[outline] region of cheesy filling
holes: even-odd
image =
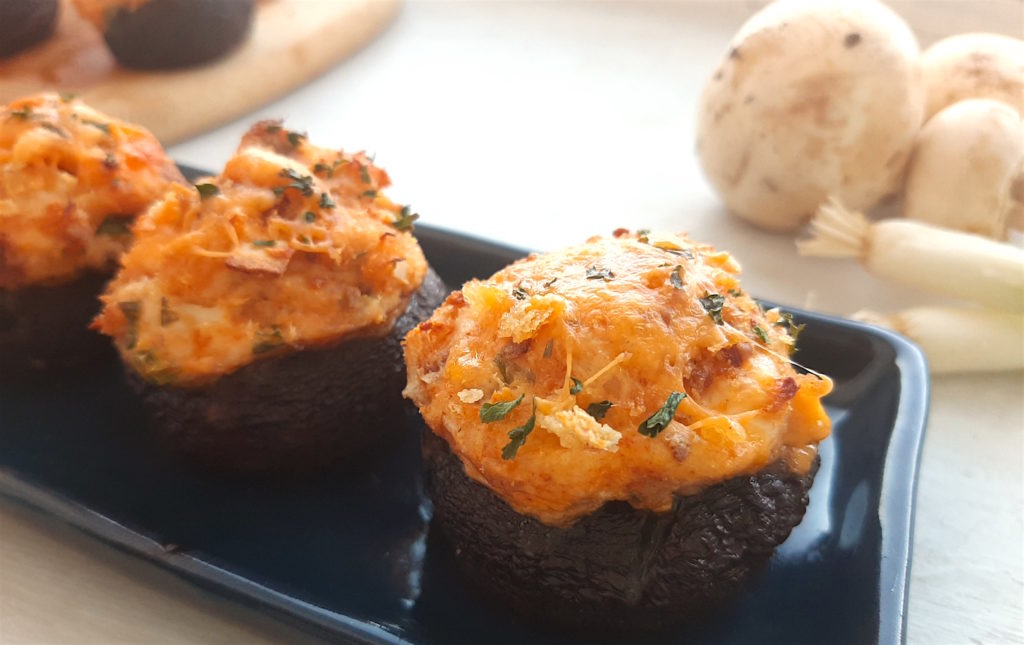
[[[157,140],[143,128],[113,119],[78,100],[51,94],[43,94],[15,101],[0,111],[0,289],[15,289],[33,285],[58,284],[72,280],[85,271],[108,272],[131,241],[131,221],[166,192],[172,184],[184,182],[174,163],[170,161]]]
[[[797,373],[789,360],[798,328],[777,310],[764,312],[739,286],[739,266],[729,255],[679,236],[633,235],[621,230],[613,239],[594,238],[584,245],[519,261],[484,281],[470,281],[406,338],[407,397],[413,400],[434,432],[446,440],[465,465],[467,474],[497,493],[518,511],[555,525],[564,525],[612,500],[624,500],[641,509],[668,510],[675,495],[692,493],[728,478],[753,473],[780,459],[798,472],[811,466],[817,444],[829,434],[830,424],[820,400],[832,389],[827,377]]]
[[[363,156],[319,149],[274,121],[255,125],[220,176],[204,179],[194,188],[177,188],[137,221],[135,244],[122,260],[122,268],[103,297],[104,309],[93,325],[113,338],[124,357],[147,379],[179,385],[197,385],[265,357],[335,343],[350,337],[381,336],[389,332],[424,279],[427,268],[423,254],[402,218],[407,211],[378,192],[389,184],[387,175]]]

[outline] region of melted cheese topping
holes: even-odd
[[[114,338],[123,356],[147,379],[185,385],[200,384],[260,358],[359,336],[380,336],[388,333],[424,279],[428,265],[415,239],[401,223],[403,210],[378,192],[389,184],[387,175],[363,156],[319,149],[272,121],[255,125],[220,176],[200,181],[199,190],[178,188],[140,218],[135,227],[136,243],[122,259],[122,268],[102,299],[106,306],[93,325]]]
[[[641,509],[668,511],[676,494],[689,494],[734,476],[753,473],[781,458],[801,472],[812,463],[817,443],[827,436],[831,428],[820,399],[832,389],[828,378],[796,373],[788,358],[793,342],[787,321],[775,310],[765,312],[738,288],[739,267],[729,255],[680,237],[646,238],[619,231],[614,239],[595,238],[583,245],[519,261],[486,280],[467,283],[406,338],[407,397],[413,400],[434,432],[445,439],[464,464],[468,475],[492,489],[518,511],[555,525],[565,525],[611,500],[624,500]],[[675,412],[664,411],[655,437],[640,433],[640,425],[664,408],[672,393],[685,393]],[[524,397],[505,418],[487,424],[481,420],[481,405],[512,401]],[[513,458],[503,458],[512,430],[533,427]]]
[[[163,195],[173,183],[185,181],[155,138],[143,128],[115,120],[76,100],[64,100],[53,93],[16,100],[0,111],[0,290],[39,284],[54,284],[70,281],[86,270],[107,271],[132,240],[129,232],[130,220]]]

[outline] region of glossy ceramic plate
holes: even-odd
[[[419,482],[419,419],[410,419],[402,442],[387,454],[317,482],[256,484],[222,480],[187,469],[151,444],[139,406],[125,382],[114,352],[84,372],[0,386],[0,493],[44,512],[219,593],[231,596],[330,639],[375,643],[410,641],[416,643],[561,643],[593,640],[569,633],[539,630],[480,600],[462,584],[430,524],[430,507]],[[628,639],[640,643],[866,643],[903,641],[917,468],[927,408],[927,372],[921,353],[901,337],[854,323],[803,312],[793,312],[807,327],[801,336],[798,362],[834,377],[837,386],[826,402],[834,423],[834,435],[821,446],[822,465],[811,492],[806,517],[744,594],[700,624]],[[523,252],[423,226],[416,230],[429,261],[450,285],[489,275]]]

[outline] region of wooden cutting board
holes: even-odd
[[[119,67],[107,49],[100,33],[78,15],[68,1],[63,1],[56,33],[48,41],[0,62],[0,102],[6,103],[20,96],[46,90],[73,91],[91,105],[114,116],[146,126],[165,144],[174,143],[247,113],[305,83],[347,57],[382,31],[397,14],[403,0],[263,0],[258,5],[249,39],[226,57],[203,66],[167,72],[135,71]]]

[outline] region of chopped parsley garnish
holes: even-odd
[[[569,391],[573,395],[577,394],[582,391],[583,387],[583,383],[578,379],[574,377],[570,377],[573,383]]]
[[[724,322],[722,316],[722,309],[725,303],[725,298],[718,294],[709,294],[704,297],[699,299],[700,304],[716,324],[722,325]]]
[[[604,418],[607,412],[613,405],[613,403],[607,400],[590,403],[585,410],[590,416],[599,421]]]
[[[767,333],[763,328],[758,325],[754,325],[753,329],[754,333],[758,336],[762,343],[769,344],[769,339]]]
[[[16,118],[23,120],[27,120],[33,117],[33,111],[31,107],[26,106],[22,108],[11,110],[11,117]]]
[[[326,209],[335,208],[336,204],[327,192],[323,192],[320,197],[319,206]]]
[[[299,235],[297,238],[298,241],[303,244],[310,245],[311,241],[309,237],[305,235]]]
[[[558,276],[543,283],[543,288],[547,289],[551,288],[556,282],[558,280]]]
[[[614,273],[609,270],[591,266],[586,269],[586,279],[590,280],[601,279],[606,281],[610,280],[614,277]]]
[[[287,138],[289,142],[292,147],[298,147],[301,142],[306,138],[306,134],[292,131],[287,131]]]
[[[369,172],[369,166],[360,164],[360,174],[362,182],[368,184],[372,183],[372,178]]]
[[[681,265],[676,265],[673,270],[670,276],[670,281],[672,285],[675,289],[680,290],[684,289],[684,284],[681,275],[682,268]]]
[[[254,240],[252,243],[253,246],[260,247],[273,247],[277,244],[275,240],[266,239],[264,240]]]
[[[257,333],[257,342],[253,344],[252,354],[262,354],[273,350],[285,344],[279,328],[275,326],[269,332],[265,330],[259,330]]]
[[[281,124],[271,123],[266,126],[265,131],[269,134],[274,134],[280,132],[282,129]]]
[[[313,167],[314,173],[325,173],[327,178],[332,178],[335,171],[339,166],[347,161],[342,157],[340,155],[331,165],[321,162],[317,162]]]
[[[805,324],[796,325],[791,314],[787,312],[780,313],[780,319],[774,323],[775,326],[782,327],[788,326],[788,331],[793,340],[794,344],[796,343],[799,335],[807,325]]]
[[[509,460],[515,457],[518,451],[534,428],[536,420],[536,405],[534,401],[533,406],[533,412],[527,421],[523,425],[511,430],[508,434],[510,441],[502,450],[502,459]]]
[[[398,230],[410,230],[412,227],[414,222],[419,219],[419,215],[411,212],[410,206],[404,206],[401,210],[398,216],[391,224]]]
[[[550,339],[545,346],[543,353],[543,358],[548,358],[552,357],[554,340]]]
[[[307,223],[313,223],[316,219],[316,214],[312,211],[305,211],[304,218]]]
[[[523,300],[528,299],[529,295],[524,289],[519,286],[515,286],[511,292],[514,298],[519,300]]]
[[[505,419],[511,411],[519,405],[524,397],[523,393],[517,398],[510,401],[494,403],[483,403],[480,410],[480,419],[485,423],[491,423]]]
[[[216,184],[210,183],[202,183],[200,184],[196,184],[195,186],[201,198],[204,199],[220,194],[220,189]]]
[[[103,163],[102,161],[104,167],[110,170],[116,169],[118,164],[115,156],[111,153],[107,153],[104,158]]]
[[[742,295],[742,291],[740,289],[734,288],[728,291],[729,294],[734,297],[738,297]]]
[[[180,318],[170,307],[166,297],[161,297],[161,314],[160,318],[161,322],[161,326],[166,326],[175,322]]]
[[[59,96],[62,102],[70,102],[76,98],[77,94],[70,92],[64,91],[66,92],[59,92]]]
[[[128,324],[128,329],[125,338],[125,345],[127,349],[133,349],[137,342],[137,325],[140,314],[141,305],[139,301],[127,301],[118,303],[118,306],[125,318]]]
[[[508,370],[508,366],[503,356],[495,356],[494,363],[498,370],[503,383],[509,384],[511,380]]]
[[[60,137],[65,139],[69,137],[68,133],[59,127],[51,123],[43,121],[38,126]]]
[[[379,191],[375,190],[367,190],[362,193],[362,197],[367,197],[372,199],[377,197]]]
[[[637,232],[638,238],[646,238],[650,235],[651,231],[650,229],[644,228],[642,229],[638,229]],[[643,241],[643,239],[640,240]]]
[[[95,234],[99,235],[118,236],[131,235],[131,223],[133,219],[131,215],[115,214],[105,218],[97,229]]]
[[[290,183],[284,186],[278,186],[273,189],[275,194],[279,196],[283,194],[287,189],[292,188],[300,191],[304,196],[309,197],[314,194],[313,181],[313,176],[302,175],[290,168],[285,168],[279,174],[280,177],[291,179]]]
[[[82,122],[98,129],[109,135],[111,132],[109,124],[96,121],[83,119]]]
[[[677,392],[672,392],[668,397],[664,405],[656,412],[643,422],[640,425],[638,429],[639,433],[652,438],[656,437],[660,432],[664,430],[673,419],[677,409],[682,399],[686,397],[685,393]]]

